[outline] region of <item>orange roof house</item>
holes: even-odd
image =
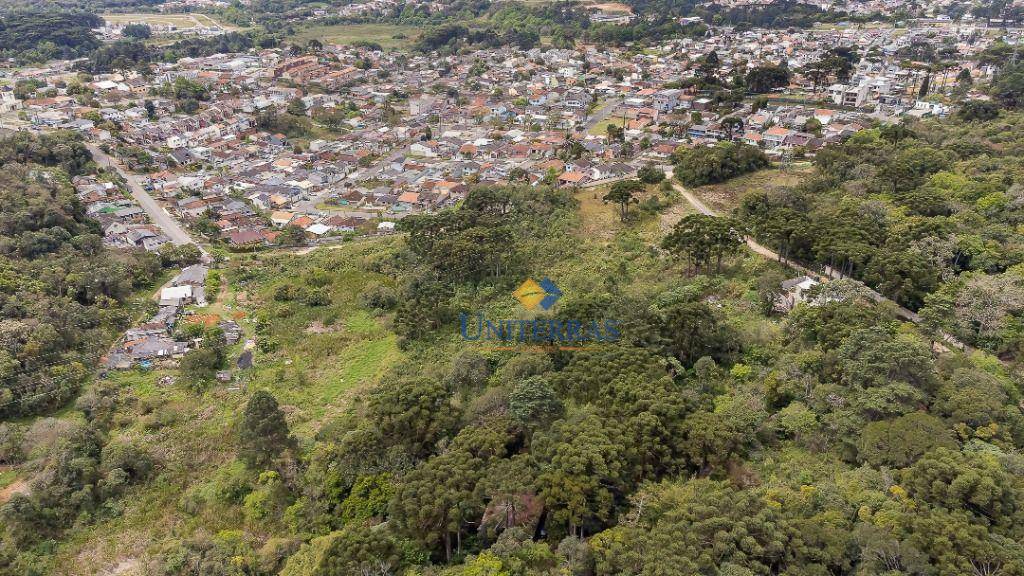
[[[416,204],[419,200],[419,193],[415,192],[404,192],[398,197],[397,201],[400,203],[411,204]]]
[[[559,178],[559,182],[564,185],[572,186],[576,186],[580,185],[586,181],[587,177],[584,173],[568,171],[562,174]]]

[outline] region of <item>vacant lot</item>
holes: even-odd
[[[692,212],[692,208],[688,204],[677,197],[662,191],[658,185],[648,185],[644,192],[636,195],[638,203],[629,205],[629,221],[624,223],[620,218],[618,204],[605,202],[602,197],[610,191],[612,184],[580,189],[576,195],[579,206],[579,231],[584,239],[610,242],[618,235],[624,233],[631,234],[652,244],[659,242],[664,231],[686,214]],[[664,205],[657,213],[643,209],[640,203],[651,199],[659,199]]]
[[[607,135],[607,129],[610,124],[617,127],[622,127],[625,123],[622,116],[611,116],[595,124],[595,125],[588,129],[587,133],[592,135],[603,136]]]
[[[208,15],[199,13],[181,14],[117,13],[101,14],[104,20],[111,24],[117,24],[135,22],[145,23],[151,26],[174,26],[180,29],[186,29],[201,26],[207,27],[212,26],[219,26],[227,30],[234,30],[238,28],[223,23]]]
[[[291,40],[303,43],[315,38],[326,44],[350,44],[356,42],[374,42],[386,49],[399,49],[408,48],[419,36],[421,32],[419,28],[411,26],[380,24],[343,24],[345,25],[313,26],[300,31],[291,37]]]
[[[739,206],[744,194],[753,190],[767,190],[771,188],[793,186],[799,183],[812,168],[808,163],[795,163],[786,169],[772,168],[741,176],[720,184],[707,185],[692,189],[709,207],[721,213],[728,213]]]

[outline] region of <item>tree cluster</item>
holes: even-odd
[[[100,41],[91,30],[103,25],[102,19],[91,13],[80,11],[71,11],[23,9],[9,12],[0,16],[0,58],[13,58],[21,62],[39,63],[51,59],[72,59],[86,55],[100,46]]]
[[[756,171],[769,165],[768,157],[759,148],[745,144],[725,142],[712,147],[702,146],[691,148],[681,148],[674,153],[674,173],[677,179],[684,184],[694,186],[723,182],[737,176]]]
[[[741,216],[757,237],[785,257],[827,266],[837,272],[860,279],[903,305],[926,311],[934,329],[941,328],[971,343],[1002,353],[1016,349],[1018,340],[1013,334],[1018,312],[1017,297],[1021,258],[1018,233],[1021,186],[1009,174],[1015,171],[1018,142],[1008,143],[1009,150],[998,151],[985,142],[983,135],[993,124],[1007,122],[1014,126],[1021,120],[1018,114],[994,117],[980,104],[964,111],[973,119],[941,124],[884,127],[859,133],[843,145],[823,151],[816,157],[817,175],[796,188],[752,192],[742,201]],[[981,296],[1002,289],[1006,294],[995,299]]]

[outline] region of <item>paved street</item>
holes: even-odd
[[[171,240],[176,245],[192,244],[197,246],[205,257],[209,256],[205,249],[194,240],[174,217],[161,207],[151,195],[142,186],[140,177],[128,171],[117,161],[104,152],[96,144],[86,144],[98,165],[115,168],[126,181],[133,197],[146,212],[150,218]]]
[[[622,101],[622,98],[614,98],[606,102],[589,117],[585,123],[583,131],[589,131],[609,117]]]

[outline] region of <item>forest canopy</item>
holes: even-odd
[[[101,45],[100,41],[91,30],[103,25],[102,19],[91,13],[80,11],[51,11],[20,10],[0,14],[0,58],[14,58],[19,61],[37,63],[52,59],[72,59],[87,55]]]
[[[0,416],[18,416],[49,411],[68,402],[91,373],[111,329],[122,328],[129,319],[121,306],[137,287],[148,285],[159,270],[160,261],[151,255],[112,252],[103,246],[99,226],[85,214],[67,178],[82,173],[91,166],[91,157],[77,134],[61,133],[37,137],[24,132],[0,141],[0,255],[0,331],[4,345],[0,353]]]

